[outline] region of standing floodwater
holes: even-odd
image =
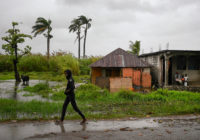
[[[27,86],[22,84],[24,83],[20,82],[22,83],[16,83],[15,80],[0,80],[0,98],[15,99],[13,100],[25,101],[36,100],[43,101],[47,101],[47,99],[46,98],[42,98],[42,97],[38,95],[30,96],[26,96],[26,97],[22,95],[29,93],[30,92],[23,91],[23,88]],[[59,84],[60,83],[52,81],[38,80],[30,80],[29,82],[29,86],[33,86],[39,83],[43,83],[48,82],[49,86],[55,86]]]

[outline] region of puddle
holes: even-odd
[[[21,122],[19,123],[1,124],[0,127],[0,134],[1,138],[5,140],[9,139],[23,139],[28,137],[32,137],[32,136],[45,134],[50,133],[62,133],[67,132],[86,131],[104,131],[109,129],[110,130],[118,130],[121,128],[128,127],[131,129],[149,127],[158,127],[159,125],[158,123],[153,121],[153,119],[142,119],[144,120],[126,121],[96,121],[98,122],[90,121],[84,125],[80,125],[78,121],[65,121],[63,125],[55,125],[55,122],[51,121],[45,122],[29,122],[25,123]]]
[[[27,94],[30,92],[20,91],[19,93],[19,90],[21,90],[26,86],[22,84],[24,83],[22,82],[17,85],[15,82],[15,80],[0,80],[0,98],[4,98],[13,99],[21,101],[29,101],[33,100],[46,101],[51,101],[38,95],[30,96],[24,96],[22,95]],[[29,86],[33,86],[39,83],[44,83],[47,81],[43,80],[30,80],[29,82]],[[59,84],[63,84],[61,82],[49,81],[48,82],[50,87],[55,86]]]
[[[160,117],[140,119],[130,120],[110,120],[92,121],[88,121],[88,123],[84,125],[80,125],[78,121],[64,121],[63,125],[56,125],[54,121],[45,121],[39,122],[41,121],[16,122],[14,121],[10,123],[0,123],[0,139],[5,140],[9,140],[13,139],[16,140],[29,139],[33,139],[35,138],[42,139],[38,136],[47,136],[46,139],[51,138],[52,136],[56,136],[51,139],[57,139],[62,138],[58,137],[61,133],[66,134],[65,136],[70,135],[77,132],[77,134],[82,133],[86,134],[90,132],[91,133],[100,132],[100,135],[106,132],[115,132],[120,135],[126,135],[125,131],[132,133],[137,132],[132,136],[136,136],[140,133],[146,135],[145,133],[149,133],[151,135],[147,135],[146,140],[150,136],[154,134],[153,138],[148,139],[161,139],[161,137],[156,137],[161,134],[167,138],[165,139],[180,139],[180,136],[188,132],[191,136],[195,136],[195,139],[199,138],[199,134],[200,126],[198,122],[200,118],[200,116],[189,116],[177,117],[171,116],[173,117],[166,117],[160,118]],[[172,121],[174,125],[169,125]],[[189,125],[192,120],[193,124]],[[169,135],[173,135],[173,137],[169,137]],[[191,132],[195,132],[194,134]],[[65,137],[61,137],[64,139]],[[162,123],[159,122],[162,121]],[[138,135],[141,136],[143,135]]]

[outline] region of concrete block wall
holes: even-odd
[[[116,92],[121,90],[122,89],[128,90],[132,89],[132,78],[124,78],[117,77],[113,78],[110,78],[110,92]]]

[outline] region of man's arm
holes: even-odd
[[[65,94],[67,94],[73,92],[74,88],[74,83],[73,79],[69,79],[66,90],[65,89]]]

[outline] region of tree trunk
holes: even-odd
[[[85,32],[84,39],[83,52],[83,58],[85,58],[85,49],[86,43],[87,31],[87,24],[86,26]]]
[[[47,37],[47,54],[48,66],[48,72],[50,67],[49,63],[50,51],[50,46],[49,48],[50,44],[50,39],[51,38]]]
[[[21,79],[17,69],[18,58],[17,53],[17,46],[18,45],[14,46],[15,50],[15,59],[13,61],[14,66],[15,78],[16,82],[21,82]]]
[[[17,91],[19,86],[19,82],[16,81],[15,84],[13,97],[15,99],[17,99]]]
[[[50,39],[51,38],[47,37],[47,58],[49,61],[49,55],[50,49],[49,47],[50,43]]]
[[[78,59],[80,59],[80,48],[81,40],[80,35],[80,31],[78,31]]]

